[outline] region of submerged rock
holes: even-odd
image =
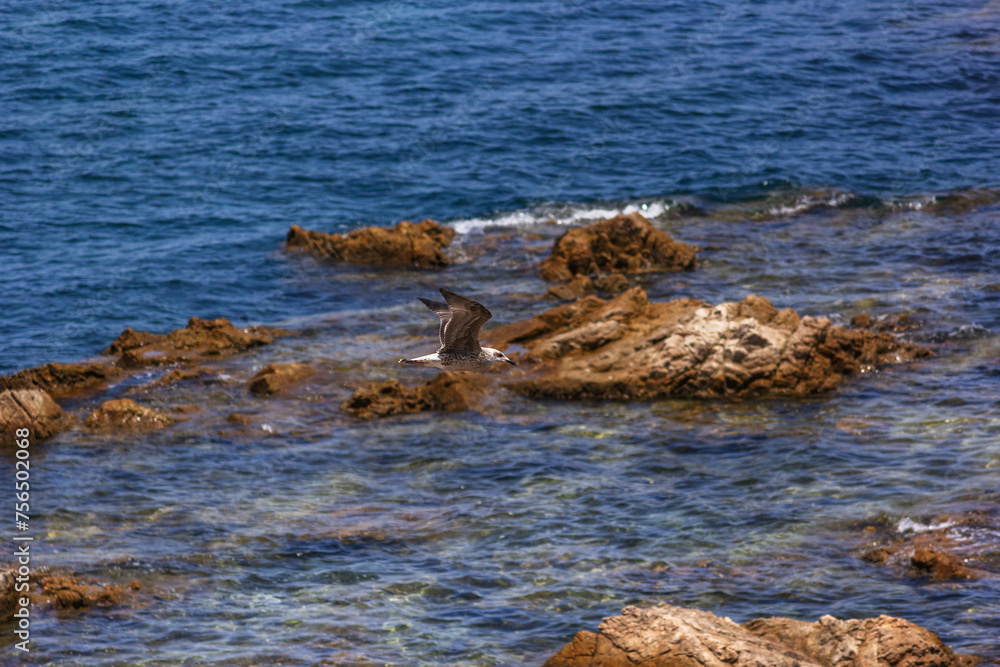
[[[120,430],[138,432],[158,430],[174,423],[174,419],[141,405],[130,399],[124,398],[106,401],[86,419],[85,424],[88,428],[99,430]]]
[[[485,395],[486,380],[481,374],[465,372],[442,372],[429,381],[419,386],[411,388],[404,387],[395,379],[370,384],[356,390],[350,399],[341,404],[341,409],[361,419],[371,419],[398,414],[429,411],[442,412],[460,412],[473,409]]]
[[[365,265],[414,266],[429,268],[437,268],[449,265],[450,261],[443,251],[453,240],[455,231],[432,220],[425,220],[417,224],[407,221],[400,222],[394,228],[368,227],[352,231],[346,235],[305,230],[295,224],[289,229],[286,248],[304,250],[320,257],[340,262]]]
[[[283,392],[293,385],[315,373],[314,369],[307,364],[301,363],[286,362],[269,365],[256,374],[250,382],[248,387],[250,392],[257,396],[271,396]]]
[[[31,433],[31,443],[51,437],[70,428],[73,424],[73,419],[60,408],[47,392],[36,389],[10,389],[0,392],[0,451],[13,449],[15,436],[18,429],[28,428]]]
[[[51,606],[59,610],[84,610],[94,607],[114,607],[130,603],[137,592],[142,590],[142,584],[137,580],[130,581],[127,585],[86,583],[71,575],[33,574],[18,581],[17,569],[13,567],[0,571],[0,622],[6,622],[12,619],[20,598],[27,597],[33,605]],[[27,589],[17,590],[18,583],[22,586],[27,585]]]
[[[801,317],[790,309],[779,311],[765,298],[753,296],[715,306],[693,299],[680,299],[663,303],[650,303],[642,289],[635,287],[606,302],[594,295],[552,309],[529,320],[509,324],[489,332],[489,340],[499,348],[516,342],[529,350],[525,360],[538,362],[532,376],[506,385],[528,396],[570,399],[632,399],[649,400],[675,396],[710,397],[774,394],[805,395],[831,391],[846,375],[881,364],[906,361],[931,355],[926,348],[898,341],[889,334],[859,331],[833,325],[827,318]]]
[[[222,357],[272,343],[276,337],[288,333],[279,329],[263,327],[237,328],[224,318],[209,320],[192,317],[185,328],[176,330],[168,334],[158,334],[127,329],[102,353],[109,355],[118,355],[117,364],[124,368],[133,369],[179,363],[189,363]]]
[[[757,619],[741,626],[727,618],[720,618],[709,612],[666,605],[653,608],[626,607],[619,616],[604,618],[597,633],[581,631],[555,655],[544,663],[545,667],[634,667],[718,667],[725,664],[734,667],[967,667],[973,659],[956,654],[930,631],[902,619],[884,616],[873,619],[842,621],[826,615],[814,623],[778,618]]]
[[[58,397],[86,390],[104,387],[109,382],[121,376],[122,371],[106,363],[73,363],[67,364],[55,362],[20,371],[10,376],[0,376],[0,391],[7,389],[36,389],[44,391],[54,397]]]
[[[674,240],[666,233],[656,228],[638,212],[605,220],[586,227],[571,229],[557,239],[550,255],[540,265],[542,277],[547,281],[560,282],[572,280],[575,276],[608,273],[630,274],[694,269],[696,248]]]
[[[142,589],[141,583],[136,580],[130,581],[127,586],[113,584],[105,585],[81,583],[76,577],[65,575],[52,575],[41,578],[41,594],[59,610],[82,610],[94,607],[115,607],[124,604],[133,593]]]
[[[928,577],[934,581],[978,579],[1000,570],[1000,543],[996,540],[1000,532],[1000,524],[994,516],[985,512],[970,512],[956,517],[941,517],[913,530],[900,530],[897,525],[887,530],[870,525],[864,532],[879,536],[861,555],[862,560],[872,564],[889,566],[902,576],[913,577]]]

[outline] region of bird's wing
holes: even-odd
[[[447,304],[438,302],[423,298],[419,298],[421,302],[438,315],[440,319],[439,338],[442,348],[445,346],[445,333],[446,327],[452,316],[452,312]]]
[[[447,320],[442,319],[441,337],[442,351],[454,353],[465,353],[478,354],[481,349],[479,338],[481,328],[492,316],[489,310],[479,303],[473,300],[442,288],[440,292],[444,297],[452,316]]]

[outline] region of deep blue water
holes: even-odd
[[[622,201],[689,194],[736,201],[787,187],[833,188],[884,198],[996,185],[1000,151],[1000,8],[985,2],[912,3],[813,2],[621,3],[570,0],[565,2],[290,2],[282,3],[110,2],[7,2],[0,9],[0,273],[4,297],[0,331],[0,372],[94,353],[126,326],[161,330],[175,327],[192,314],[223,315],[242,322],[314,312],[315,298],[280,285],[285,266],[274,254],[290,224],[329,230],[408,219],[485,217],[545,202]],[[268,297],[274,310],[262,314],[256,304]]]
[[[197,402],[203,411],[156,435],[110,440],[76,428],[37,449],[39,559],[105,582],[139,578],[151,593],[140,608],[37,618],[39,664],[123,665],[538,664],[572,636],[628,604],[682,603],[741,620],[774,613],[793,617],[898,615],[929,627],[958,648],[999,657],[998,535],[986,531],[967,540],[995,574],[975,582],[931,583],[861,562],[864,524],[929,526],[938,516],[998,510],[1000,309],[1000,4],[983,2],[615,3],[573,1],[504,3],[312,2],[3,3],[0,12],[0,372],[94,356],[126,327],[169,332],[194,315],[287,326],[305,333],[220,365],[225,379],[208,386],[181,383],[159,393],[130,388],[155,372],[110,389],[161,408]],[[445,284],[484,299],[500,324],[550,308],[534,267],[558,230],[542,221],[581,222],[639,209],[674,236],[702,247],[697,271],[641,278],[652,300],[690,296],[716,303],[757,293],[782,306],[844,322],[860,311],[884,318],[908,312],[922,327],[907,335],[936,349],[934,359],[850,380],[837,394],[798,401],[565,404],[500,396],[487,412],[353,424],[336,409],[358,383],[390,377],[417,382],[391,362],[432,344],[437,325],[416,299]],[[427,216],[456,225],[455,266],[440,272],[337,267],[281,252],[289,225],[331,231]],[[268,402],[247,395],[245,381],[268,362],[311,362],[324,372],[292,400]],[[982,200],[979,206],[931,210],[948,195]],[[66,406],[82,418],[106,396],[89,396]],[[225,421],[234,410],[254,417],[246,432]],[[676,214],[693,203],[704,215]]]

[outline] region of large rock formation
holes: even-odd
[[[720,618],[708,612],[671,606],[652,608],[625,607],[620,616],[604,618],[597,633],[581,631],[555,655],[544,663],[545,667],[797,667],[965,667],[973,662],[969,658],[957,655],[928,630],[904,620],[885,616],[873,619],[841,621],[826,615],[814,624],[780,618],[757,619],[741,626],[727,618]]]
[[[106,363],[73,363],[67,364],[54,362],[37,367],[20,371],[13,375],[0,377],[0,391],[7,389],[36,389],[44,391],[55,398],[85,390],[101,388],[121,375],[122,371]]]
[[[74,420],[62,410],[46,392],[36,389],[15,389],[0,392],[0,451],[8,451],[14,448],[15,437],[17,430],[27,428],[30,432],[30,444],[49,438],[71,427]]]
[[[368,227],[352,231],[345,235],[306,230],[294,224],[289,230],[287,237],[287,248],[304,250],[320,257],[340,262],[363,265],[414,266],[429,268],[436,268],[448,265],[450,261],[442,250],[452,242],[455,231],[432,220],[425,220],[417,224],[407,221],[400,222],[394,228]]]
[[[106,401],[86,419],[85,424],[88,428],[99,430],[108,430],[138,432],[146,432],[161,429],[174,423],[174,419],[141,405],[130,399],[125,398]]]
[[[502,348],[515,342],[528,348],[526,360],[538,362],[532,376],[506,385],[525,395],[569,399],[655,399],[673,396],[709,397],[775,394],[806,395],[832,390],[844,376],[878,364],[903,361],[930,355],[928,349],[898,341],[889,334],[859,331],[833,325],[827,318],[801,317],[790,309],[779,311],[766,299],[754,296],[714,306],[691,298],[651,304],[641,288],[635,287],[607,302],[592,295],[548,311],[528,320],[509,324],[487,333],[490,342]]]
[[[666,233],[656,228],[639,212],[615,217],[586,227],[571,229],[558,238],[549,257],[539,265],[544,280],[560,282],[571,280],[578,275],[614,273],[629,274],[694,269],[696,247],[675,241]]]
[[[446,412],[458,412],[473,409],[485,395],[485,378],[481,374],[465,372],[442,372],[426,383],[413,388],[404,387],[395,379],[370,384],[357,389],[349,400],[343,402],[341,409],[359,418],[368,419],[406,413],[427,411]]]
[[[185,328],[176,330],[168,334],[157,334],[126,329],[103,353],[107,355],[118,355],[117,365],[132,369],[178,363],[191,363],[230,355],[256,347],[272,343],[276,337],[287,333],[281,330],[263,327],[237,328],[224,318],[209,320],[192,317]]]

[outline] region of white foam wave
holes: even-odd
[[[937,523],[929,523],[925,524],[911,519],[909,517],[905,517],[897,523],[897,532],[902,534],[909,532],[919,533],[949,528],[957,524],[955,521],[944,521]]]
[[[459,233],[466,234],[492,227],[512,227],[527,226],[555,221],[558,225],[566,225],[607,219],[617,215],[637,212],[648,218],[655,218],[667,212],[675,203],[669,200],[654,200],[617,205],[611,204],[589,205],[565,205],[549,204],[500,214],[495,217],[459,219],[447,223]]]

